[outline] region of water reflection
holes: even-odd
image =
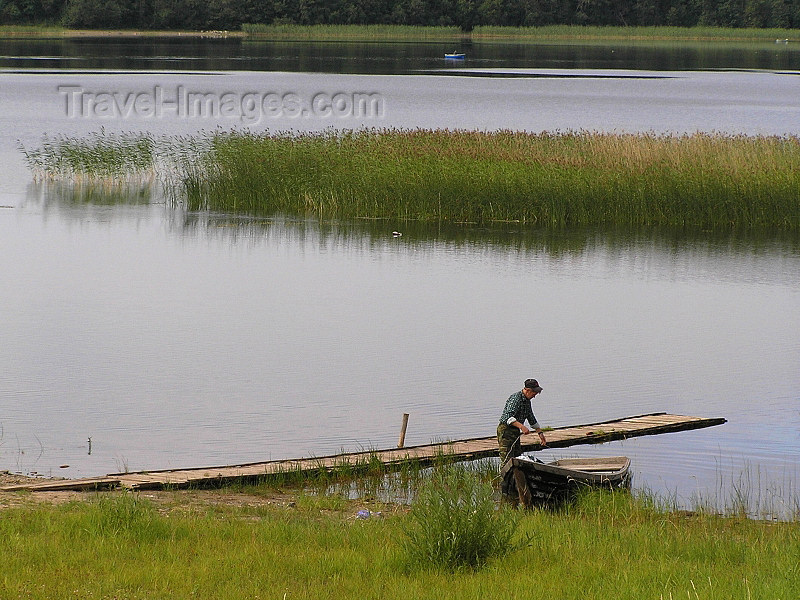
[[[630,253],[640,249],[653,250],[673,255],[689,252],[696,256],[714,257],[748,255],[794,260],[800,252],[800,235],[790,232],[759,231],[703,230],[680,228],[609,229],[596,227],[549,229],[512,223],[497,223],[485,226],[470,224],[406,222],[389,219],[368,219],[345,222],[319,222],[315,220],[280,216],[269,217],[244,217],[204,213],[181,213],[180,219],[171,221],[176,234],[218,238],[234,245],[244,242],[257,243],[278,237],[287,241],[313,242],[320,247],[336,246],[349,251],[370,251],[402,246],[419,251],[449,249],[476,252],[511,251],[521,253],[543,254],[554,259],[596,251],[600,248],[612,253]],[[393,232],[403,233],[401,237],[394,237]]]
[[[84,220],[92,207],[147,207],[147,212],[164,219],[168,231],[175,236],[214,240],[232,246],[267,246],[274,243],[308,245],[324,252],[333,249],[349,253],[370,253],[397,250],[412,251],[418,256],[434,256],[440,253],[512,253],[522,255],[539,255],[570,262],[578,268],[580,256],[602,252],[617,259],[605,263],[611,277],[617,271],[634,272],[651,270],[660,263],[636,257],[656,255],[673,259],[662,263],[664,267],[691,277],[723,279],[731,275],[739,277],[735,270],[719,269],[719,262],[735,261],[740,269],[744,259],[759,261],[758,267],[749,271],[751,279],[775,285],[793,285],[800,280],[800,265],[796,263],[800,250],[800,236],[795,232],[769,231],[703,230],[687,228],[617,228],[579,227],[551,229],[513,223],[495,223],[483,226],[473,224],[406,222],[389,219],[372,219],[320,222],[315,219],[289,216],[254,217],[207,213],[191,213],[175,206],[157,181],[123,182],[88,182],[38,181],[28,185],[25,203],[67,220],[74,218]],[[715,262],[708,270],[699,268],[707,259]],[[130,218],[130,210],[119,213],[122,218]]]
[[[778,482],[796,458],[800,421],[797,405],[800,315],[800,243],[797,237],[730,232],[557,230],[527,229],[511,222],[488,227],[371,221],[327,223],[281,217],[251,219],[184,212],[159,203],[119,204],[51,184],[31,185],[23,208],[0,212],[0,268],[12,286],[4,286],[0,330],[0,397],[5,445],[0,444],[0,468],[75,476],[131,470],[237,463],[394,445],[401,413],[412,414],[407,444],[490,435],[505,397],[529,374],[548,382],[536,416],[553,427],[659,411],[729,418],[726,426],[565,451],[567,456],[588,452],[630,455],[639,485],[685,497],[716,492],[721,463],[726,487],[749,460]],[[286,423],[305,422],[301,436],[285,439]],[[325,382],[324,395],[310,392],[317,381]]]
[[[26,203],[39,205],[46,210],[58,210],[63,207],[85,206],[136,206],[163,203],[165,199],[162,187],[148,178],[138,181],[111,179],[102,181],[78,179],[74,181],[56,180],[48,180],[33,182],[27,187]]]
[[[530,374],[548,382],[537,416],[550,426],[570,425],[662,410],[730,419],[726,426],[566,452],[630,455],[639,485],[686,498],[719,493],[725,498],[749,460],[780,485],[796,490],[800,419],[797,409],[800,315],[800,240],[797,235],[685,230],[542,230],[505,222],[486,226],[368,220],[338,223],[275,216],[268,219],[189,213],[172,208],[152,185],[97,187],[42,182],[28,186],[22,207],[0,211],[0,271],[4,276],[0,325],[0,468],[67,476],[98,475],[121,470],[224,464],[395,445],[400,413],[412,413],[408,444],[492,434],[503,400]],[[397,73],[444,68],[442,44],[367,44],[105,39],[2,41],[0,66],[8,68],[288,70]],[[467,46],[469,68],[800,69],[795,46],[681,44],[494,45],[477,43]],[[23,120],[55,130],[65,124],[55,79],[24,77],[26,84],[9,90],[9,98],[26,97],[33,109],[8,113],[9,131]],[[753,117],[760,127],[773,112],[782,131],[788,126],[781,97]],[[663,104],[663,94],[623,104],[632,113]],[[555,97],[547,125],[563,112],[573,92]],[[392,77],[394,85],[419,99],[419,83]],[[286,428],[297,422],[308,423],[299,439],[286,440]],[[695,94],[715,106],[721,102],[703,86]],[[496,81],[487,81],[487,98],[496,110]],[[743,82],[733,74],[722,90],[740,90]],[[435,79],[427,78],[431,98],[443,93]],[[579,93],[575,110],[584,114],[591,106]],[[597,123],[606,123],[610,113],[601,105]],[[252,74],[242,74],[242,90],[253,84]],[[519,125],[523,112],[512,111],[509,121]],[[599,84],[588,82],[582,93],[595,93]],[[690,103],[676,102],[683,119]],[[477,112],[472,103],[458,116]],[[39,138],[31,126],[26,140]],[[324,395],[313,392],[324,381]]]
[[[453,67],[482,68],[632,69],[664,71],[730,69],[782,70],[793,71],[800,70],[800,50],[795,45],[775,44],[771,42],[735,43],[662,42],[654,41],[626,42],[579,42],[509,43],[462,41],[459,48],[467,54],[467,61],[452,65],[443,60],[444,53],[452,51],[453,42],[318,42],[274,41],[234,38],[221,39],[137,38],[99,38],[43,39],[0,39],[0,69],[72,69],[192,71],[238,70],[376,74],[403,74]]]

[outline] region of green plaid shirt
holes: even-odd
[[[507,401],[503,412],[500,419],[500,423],[510,424],[516,421],[524,424],[526,418],[531,429],[536,429],[540,428],[535,416],[532,411],[531,401],[524,396],[521,390],[510,396]]]

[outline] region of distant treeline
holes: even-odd
[[[388,24],[430,26],[456,26],[467,32],[480,25],[517,26],[563,25],[701,26],[776,28],[800,28],[800,0],[0,0],[0,24],[59,24],[69,28],[85,28],[217,30],[239,30],[243,23],[314,25],[321,24]]]

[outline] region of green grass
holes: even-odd
[[[431,41],[438,40],[461,39],[463,35],[458,27],[448,27],[393,25],[286,25],[242,24],[242,31],[250,37],[269,39],[278,39],[331,41],[422,40]]]
[[[562,512],[537,511],[505,515],[517,524],[507,552],[488,558],[483,567],[456,571],[427,562],[409,562],[403,544],[414,525],[413,514],[400,510],[363,520],[354,518],[359,505],[339,499],[322,499],[265,505],[192,504],[192,492],[176,492],[174,503],[166,506],[132,494],[104,496],[60,506],[30,505],[0,510],[0,598],[52,599],[57,598],[217,598],[424,599],[458,598],[481,600],[540,597],[568,600],[628,600],[682,598],[706,600],[793,599],[800,595],[800,526],[797,522],[773,523],[709,515],[662,512],[650,502],[623,494],[599,493],[583,497],[578,504]]]
[[[477,224],[511,222],[547,227],[591,225],[612,226],[655,226],[800,230],[800,139],[793,137],[754,137],[713,135],[671,136],[585,133],[550,134],[383,130],[344,133],[265,135],[232,133],[216,134],[211,140],[211,152],[182,172],[186,203],[190,210],[260,215],[287,214],[339,220],[365,218]]]
[[[60,34],[65,31],[63,27],[57,25],[49,24],[14,25],[6,24],[0,26],[0,37],[9,36],[9,37],[24,36],[43,36],[55,34]]]
[[[477,27],[474,34],[480,39],[510,39],[517,38],[535,40],[608,40],[709,41],[773,42],[777,39],[785,39],[796,40],[800,39],[800,30],[792,29],[725,28],[721,27],[633,26],[628,27],[616,26],[598,26],[553,25],[549,26],[515,28],[509,27]]]
[[[241,32],[250,37],[277,39],[315,40],[366,40],[458,40],[466,38],[489,41],[493,40],[531,42],[551,40],[663,40],[686,41],[773,41],[777,39],[788,39],[794,41],[800,39],[800,30],[776,28],[766,29],[748,28],[648,26],[623,27],[619,26],[598,26],[554,25],[530,27],[480,26],[467,35],[457,27],[394,25],[284,25],[244,24]],[[174,35],[204,35],[204,32],[133,30],[73,30],[54,24],[42,24],[26,25],[0,25],[0,37],[30,36],[61,37],[114,34],[145,36]],[[225,32],[235,36],[238,32]]]
[[[173,201],[193,211],[259,216],[288,215],[328,220],[389,219],[393,221],[468,224],[516,223],[545,228],[585,226],[618,227],[678,227],[690,229],[800,231],[800,138],[696,134],[684,136],[588,133],[542,133],[427,130],[366,130],[345,132],[262,134],[218,131],[205,137],[157,139],[130,134],[49,141],[42,148],[24,151],[32,171],[41,179],[115,179],[127,174],[136,178],[161,170]]]
[[[155,140],[151,135],[144,133],[128,133],[110,134],[101,129],[83,138],[77,138],[61,135],[46,137],[39,148],[31,149],[20,146],[29,167],[37,179],[53,179],[96,182],[101,181],[115,181],[121,178],[148,177],[154,174],[155,158]]]
[[[43,23],[39,24],[17,25],[0,25],[0,38],[46,38],[61,39],[95,37],[155,37],[222,37],[245,37],[244,33],[239,31],[211,32],[191,30],[182,30],[177,28],[169,30],[121,29],[70,29],[57,24]]]
[[[482,567],[490,560],[503,557],[515,549],[519,543],[514,540],[517,520],[510,510],[495,510],[492,486],[466,467],[434,469],[421,486],[410,511],[411,524],[405,531],[404,547],[407,564],[413,566],[423,564],[438,568],[453,570]]]
[[[800,30],[777,28],[764,29],[748,28],[649,26],[598,26],[554,25],[530,27],[479,26],[467,35],[457,27],[396,25],[287,25],[243,24],[241,32],[224,32],[230,36],[241,35],[256,39],[310,40],[319,41],[455,41],[466,39],[481,41],[507,41],[536,43],[544,41],[669,41],[732,42],[773,42],[777,39],[800,40]],[[107,30],[73,30],[51,24],[0,25],[0,37],[80,37],[90,35],[123,35],[152,37],[165,36],[202,36],[208,33],[195,31]]]
[[[635,41],[639,40],[773,42],[777,39],[800,40],[800,30],[784,29],[731,28],[711,27],[672,27],[668,26],[640,27],[556,25],[534,27],[521,27],[481,26],[475,28],[473,32],[465,34],[457,27],[386,25],[281,25],[243,24],[242,31],[253,38],[331,41],[423,40],[428,41],[470,39],[484,41],[508,41],[531,42],[569,40],[622,40]]]

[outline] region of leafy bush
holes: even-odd
[[[499,557],[517,547],[513,540],[516,523],[515,515],[507,508],[496,509],[491,485],[466,468],[451,466],[436,468],[422,484],[410,513],[412,525],[406,532],[404,548],[409,563],[417,566],[450,569],[481,567],[491,558]]]

